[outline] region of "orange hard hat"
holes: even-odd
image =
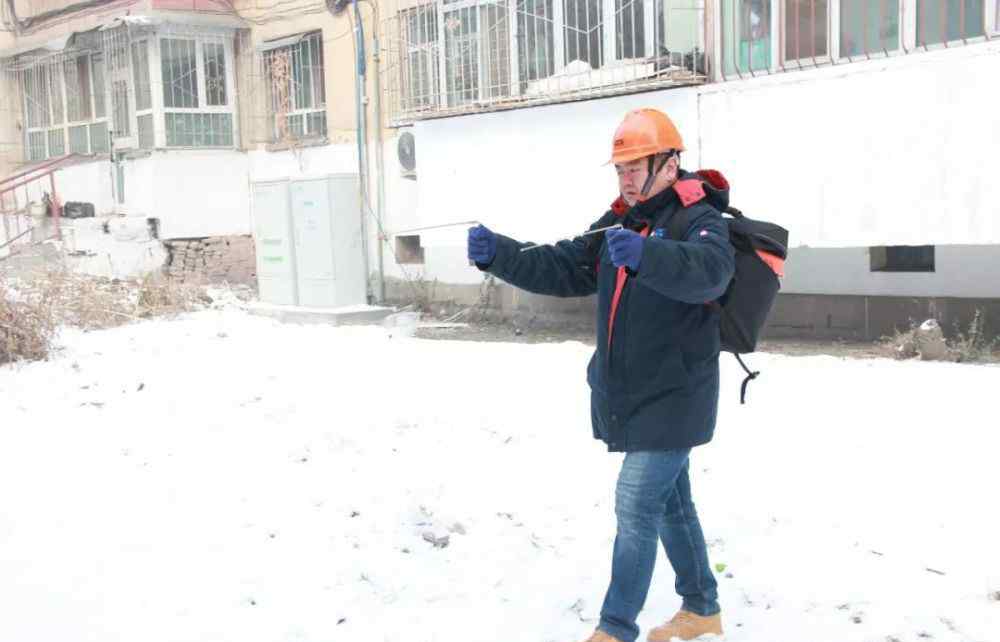
[[[609,163],[620,164],[673,150],[684,151],[683,141],[676,127],[666,114],[658,110],[649,107],[628,112],[614,134],[612,149],[612,157]]]

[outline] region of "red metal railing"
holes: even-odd
[[[54,238],[61,238],[60,222],[61,204],[56,190],[55,173],[81,156],[77,154],[68,154],[61,157],[53,159],[14,174],[0,180],[0,216],[4,216],[4,229],[6,238],[3,245],[4,248],[31,232],[32,226],[25,230],[21,230],[22,209],[26,210],[33,201],[30,188],[41,185],[43,181],[48,180],[48,215],[53,218]],[[9,228],[9,217],[13,217],[16,228],[12,233]]]

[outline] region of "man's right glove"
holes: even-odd
[[[496,255],[497,247],[497,239],[496,234],[481,224],[476,227],[470,229],[468,233],[468,258],[478,264],[489,265],[492,263]]]

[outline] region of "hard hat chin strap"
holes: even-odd
[[[657,175],[676,154],[676,150],[672,150],[668,153],[649,156],[647,160],[648,164],[648,174],[641,191],[641,197],[646,198],[654,182]],[[659,162],[656,161],[659,157]]]

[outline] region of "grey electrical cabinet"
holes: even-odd
[[[253,183],[253,215],[260,298],[264,303],[319,308],[337,308],[366,303],[367,268],[364,258],[358,176],[354,175],[333,175],[325,177]]]

